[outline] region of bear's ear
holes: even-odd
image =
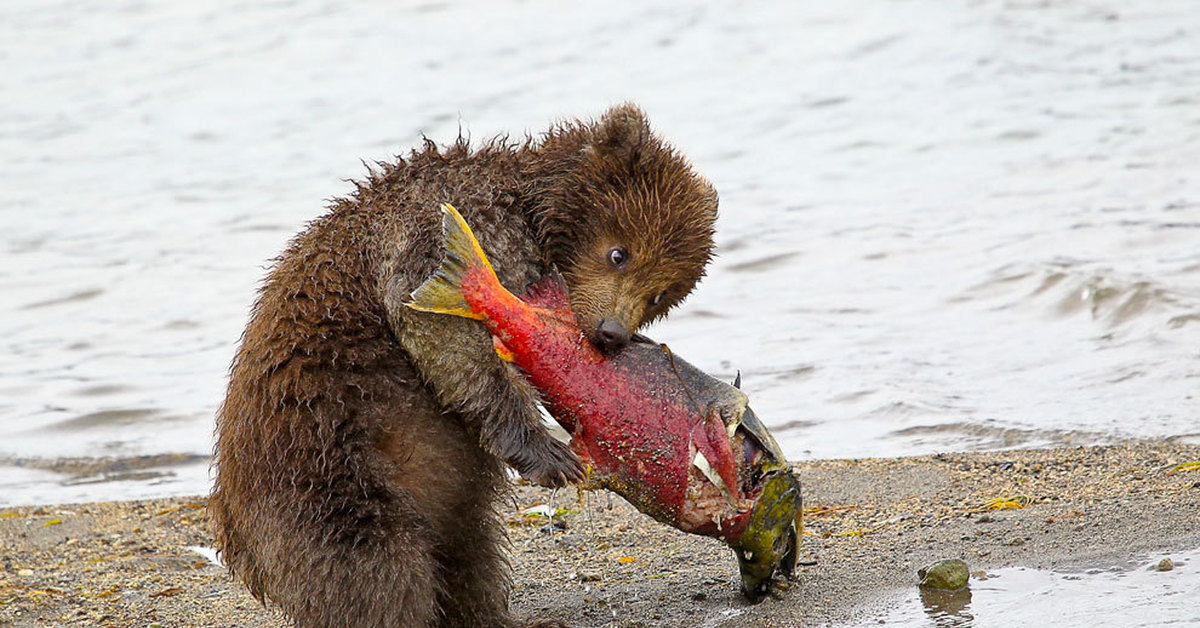
[[[706,207],[710,210],[710,214],[713,219],[717,218],[719,203],[719,195],[716,189],[709,183],[707,192],[704,196],[706,203]]]
[[[594,128],[593,136],[585,148],[587,152],[600,154],[617,158],[634,159],[638,153],[640,147],[651,139],[651,131],[644,112],[633,103],[625,103],[611,108],[602,116]]]

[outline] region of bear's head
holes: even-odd
[[[534,218],[547,260],[557,266],[568,284],[572,309],[583,331],[597,347],[611,354],[623,347],[641,326],[664,315],[691,292],[712,256],[714,227],[719,197],[711,184],[695,172],[683,156],[652,133],[644,113],[634,105],[626,104],[609,109],[597,122],[563,124],[549,131],[539,153],[542,178]]]

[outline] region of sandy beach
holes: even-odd
[[[820,460],[796,465],[805,490],[804,564],[795,580],[758,605],[746,604],[736,589],[736,565],[729,550],[712,539],[689,536],[659,525],[606,492],[558,491],[552,506],[563,510],[552,529],[545,517],[524,512],[552,497],[549,490],[519,485],[500,507],[509,527],[516,585],[512,604],[520,615],[558,618],[579,626],[773,626],[875,623],[880,603],[904,588],[916,588],[916,569],[936,559],[966,559],[976,578],[992,569],[1016,565],[1057,569],[1144,560],[1200,547],[1196,505],[1200,500],[1200,472],[1186,463],[1200,461],[1200,445],[1136,444],[1121,446],[957,454],[888,459]],[[0,626],[286,626],[282,616],[258,603],[222,569],[188,547],[212,545],[203,497],[6,509],[0,516]]]

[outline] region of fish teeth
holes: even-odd
[[[735,500],[729,492],[728,488],[719,474],[701,451],[697,450],[692,462],[704,475],[708,480],[718,488],[723,496],[728,500],[730,504],[734,504]]]

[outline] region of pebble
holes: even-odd
[[[1152,567],[1156,570],[1161,572],[1170,571],[1174,569],[1174,565],[1173,561],[1169,558],[1164,558]]]
[[[949,591],[959,591],[968,585],[970,571],[966,562],[960,559],[951,559],[936,562],[919,570],[917,575],[920,579],[920,586],[934,588]]]
[[[555,520],[539,528],[539,533],[544,534],[553,534],[567,531],[567,526],[565,522]]]
[[[29,569],[22,569],[17,572],[18,576],[25,577],[30,577],[34,575],[33,570]]]

